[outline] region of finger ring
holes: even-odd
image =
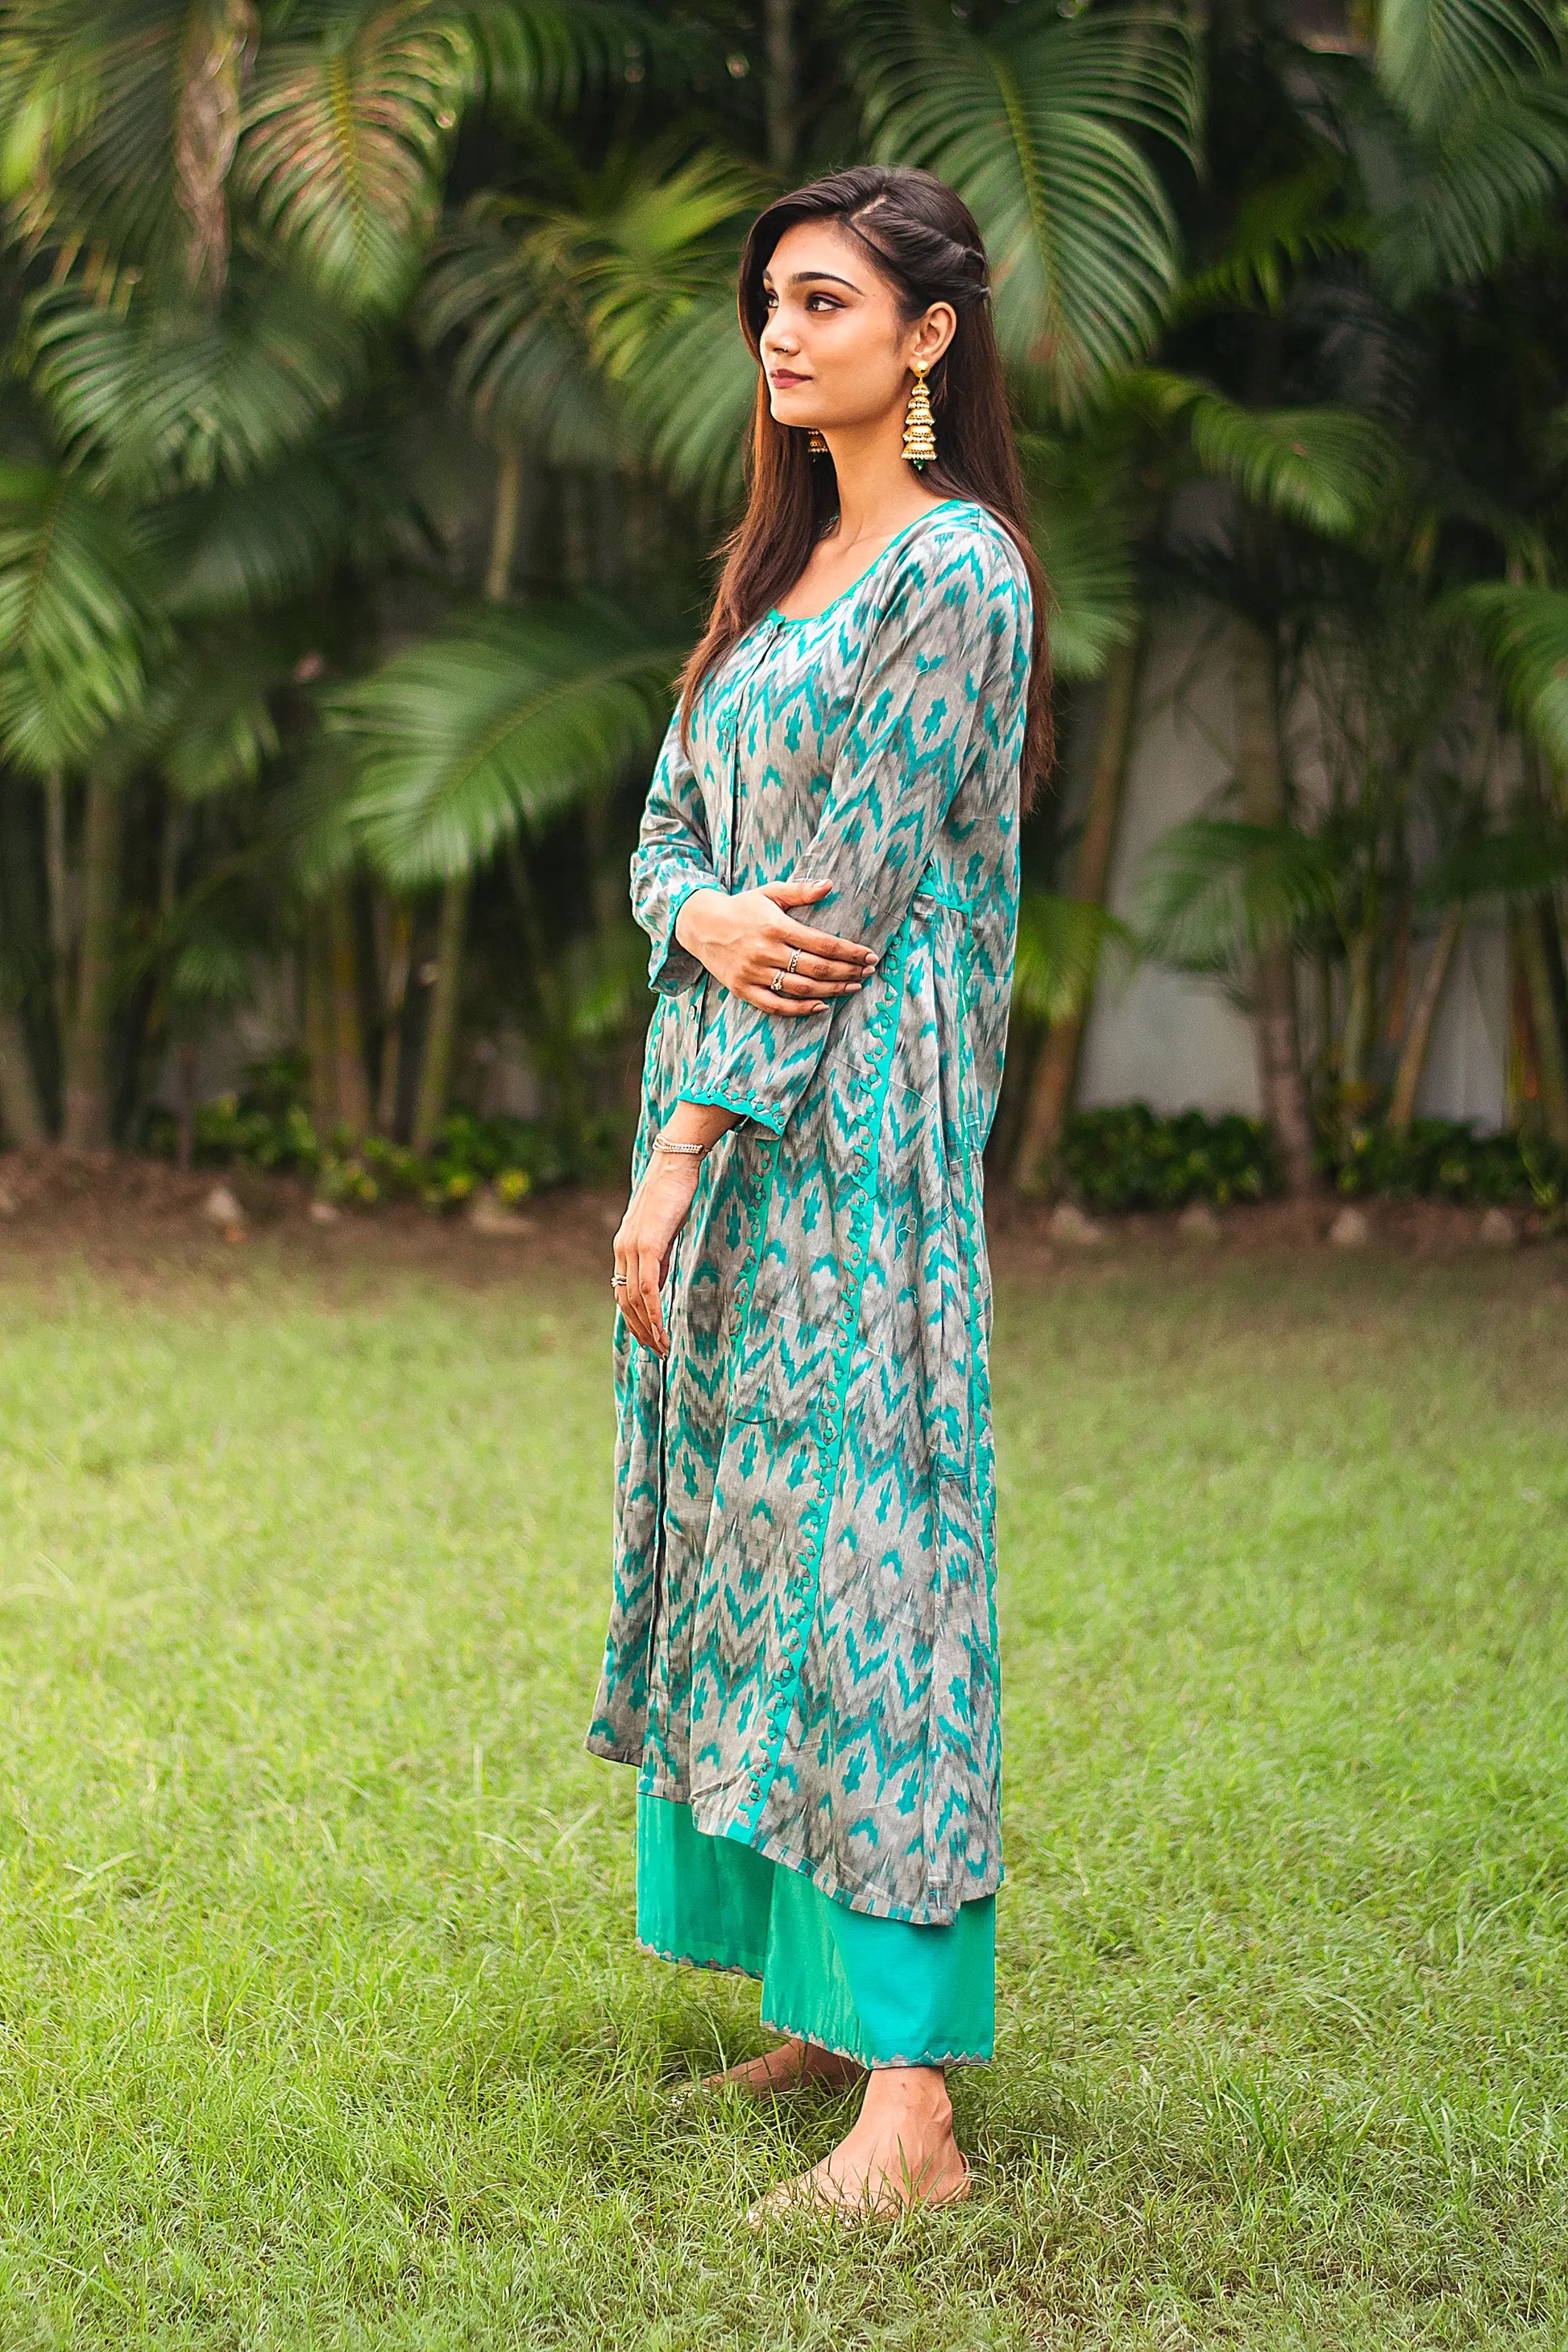
[[[776,994],[782,994],[784,973],[782,969],[775,972],[769,984],[771,992]]]
[[[802,950],[792,950],[786,970],[789,974],[794,974],[800,961]]]
[[[628,1278],[623,1275],[616,1274],[611,1277],[612,1287],[626,1286]]]

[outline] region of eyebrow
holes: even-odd
[[[816,280],[826,280],[856,291],[862,290],[852,281],[824,269],[795,272],[784,282],[788,288],[795,289]],[[763,282],[769,285],[773,282],[769,274],[764,270]]]

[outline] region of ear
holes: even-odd
[[[915,332],[909,356],[910,363],[921,360],[928,368],[933,365],[952,341],[956,327],[956,313],[951,304],[939,302],[931,306]]]

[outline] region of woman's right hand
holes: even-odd
[[[877,961],[868,949],[805,926],[785,910],[818,901],[833,886],[825,881],[773,883],[731,895],[717,889],[700,889],[685,899],[675,925],[675,939],[732,993],[765,1012],[795,1016],[822,1011],[832,998],[858,990]],[[780,973],[784,975],[776,991],[771,983]],[[794,972],[788,969],[792,956],[796,958]]]

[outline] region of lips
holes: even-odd
[[[780,370],[773,373],[769,380],[774,388],[790,388],[798,383],[810,380],[805,375],[792,372]]]

